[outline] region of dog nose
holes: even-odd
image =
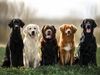
[[[52,34],[51,33],[51,31],[48,31],[48,35]]]
[[[89,25],[88,24],[87,29],[90,29],[92,27]]]
[[[16,25],[15,24],[15,28],[18,28],[20,26]]]
[[[70,34],[70,31],[68,31],[68,34]]]
[[[34,33],[36,32],[32,31],[32,35],[36,34]]]

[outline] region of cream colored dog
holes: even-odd
[[[25,36],[23,41],[24,45],[23,56],[23,60],[24,66],[28,68],[29,67],[34,67],[35,68],[39,66],[40,65],[41,57],[41,53],[39,40],[40,30],[38,25],[36,24],[30,24],[26,26],[23,30],[23,32]]]

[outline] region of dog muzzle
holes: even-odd
[[[67,36],[70,36],[71,34],[71,30],[69,29],[68,28],[65,32]]]
[[[88,33],[91,33],[91,29],[86,29],[87,34]]]
[[[47,32],[44,34],[46,34],[46,38],[49,39],[53,38],[52,37],[52,31],[49,29],[45,31]]]
[[[32,31],[31,34],[29,32],[29,36],[32,38],[36,37],[35,36],[35,31]]]

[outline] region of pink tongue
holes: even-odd
[[[50,36],[46,36],[46,38],[50,39],[52,37]]]
[[[91,32],[91,29],[87,29],[86,32],[89,33]]]

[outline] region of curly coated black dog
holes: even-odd
[[[56,30],[54,26],[52,25],[45,25],[42,29],[42,36],[43,36],[41,41],[41,45],[42,57],[41,65],[53,65],[57,63],[58,61],[58,46],[57,41],[55,35],[56,37]]]
[[[22,20],[18,19],[12,19],[14,20],[10,20],[12,21],[8,24],[9,26],[12,30],[11,35],[10,33],[10,38],[7,44],[5,56],[4,61],[2,67],[16,67],[23,66],[23,45],[24,47],[23,42],[21,34],[20,29],[21,28],[24,26],[24,22],[23,24]]]
[[[91,65],[96,66],[97,65],[96,60],[96,54],[97,46],[95,36],[93,34],[94,29],[97,25],[95,21],[92,19],[87,19],[83,20],[83,23],[81,25],[81,26],[83,29],[82,38],[81,36],[79,47],[79,63],[81,66],[85,65],[86,66]]]

